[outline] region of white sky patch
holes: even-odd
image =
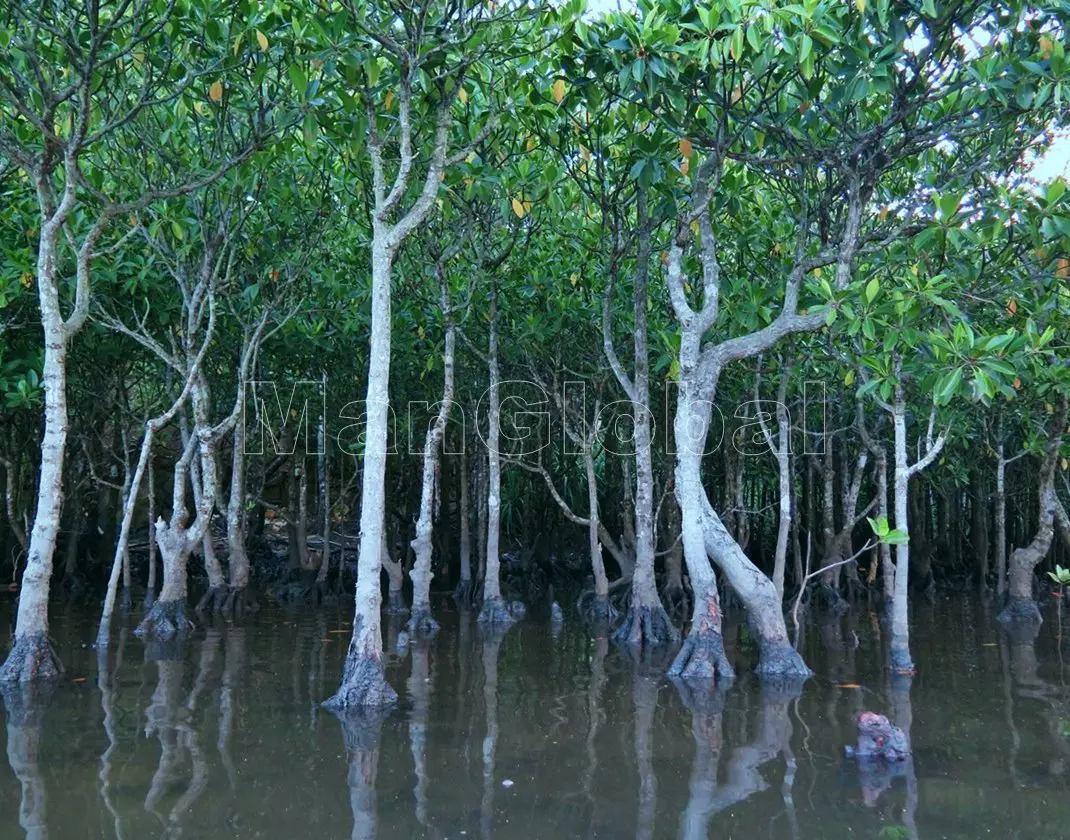
[[[1051,145],[1035,164],[1030,173],[1035,180],[1041,183],[1047,183],[1061,176],[1070,179],[1070,129],[1065,129],[1059,132]]]

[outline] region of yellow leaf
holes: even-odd
[[[1017,304],[1016,299],[1012,298],[1008,301],[1007,309],[1008,313],[1013,316],[1017,310]]]
[[[472,164],[476,159],[476,153],[473,151],[467,155],[465,159],[467,163]]]
[[[209,92],[210,99],[214,102],[218,102],[222,99],[223,93],[223,87],[221,82],[218,80],[211,85]]]
[[[394,94],[393,91],[388,91],[385,98],[385,107],[388,111],[390,109],[394,98]]]
[[[581,144],[580,147],[580,153],[581,157],[585,160],[590,160],[591,154],[589,150],[585,146]]]
[[[887,217],[889,213],[889,209],[886,207],[882,207],[879,212],[879,217],[881,221],[884,221]]]
[[[522,203],[526,214],[527,213],[530,212],[532,206],[532,202],[530,201],[526,201]]]
[[[463,87],[459,90],[458,97],[463,104],[467,104],[468,100],[468,95],[465,89]]]
[[[864,14],[866,7],[866,0],[855,0],[855,5],[859,13]]]
[[[418,337],[422,340],[425,336],[425,332],[424,328],[421,326],[419,327],[418,328]]]
[[[565,83],[563,79],[557,79],[553,85],[552,90],[554,98],[557,103],[561,103],[565,94]]]
[[[1040,53],[1042,58],[1047,59],[1051,57],[1053,46],[1053,41],[1049,36],[1045,35],[1040,37],[1039,41]]]
[[[855,377],[855,373],[853,369],[847,371],[844,378],[844,385],[848,386],[852,385]]]
[[[240,33],[235,40],[233,46],[232,51],[235,56],[239,50],[243,37]]]
[[[689,169],[689,159],[685,157],[681,161],[680,168],[681,174],[685,176],[688,175]]]
[[[690,229],[692,233],[696,237],[700,235],[700,226],[698,220],[691,222]]]
[[[859,689],[863,687],[859,684],[855,683],[842,683],[837,685],[837,687],[843,689]]]
[[[731,104],[733,105],[737,103],[742,97],[743,91],[742,85],[737,85],[733,90],[731,96]]]
[[[24,272],[20,277],[20,282],[23,287],[28,289],[32,286],[33,280],[33,275],[29,272]]]
[[[519,218],[523,218],[526,213],[523,202],[516,198],[512,198],[511,203],[512,209],[515,215]]]
[[[527,138],[526,149],[529,153],[534,150],[536,146],[536,140],[533,135]]]
[[[257,41],[262,52],[266,52],[269,47],[269,42],[267,37],[259,30],[257,29],[256,34]]]
[[[1060,464],[1063,471],[1070,469],[1070,461],[1066,458],[1062,458]]]
[[[573,287],[577,285],[579,278],[577,273],[572,273],[570,277],[570,282]]]
[[[1012,385],[1015,390],[1019,390],[1022,386],[1022,383],[1019,377],[1015,377],[1013,381]]]
[[[686,294],[690,295],[692,291],[692,288],[690,284],[685,282],[684,285],[684,290]]]
[[[669,261],[669,255],[667,251],[662,251],[660,254],[660,258],[663,265],[667,265]]]
[[[199,114],[203,114],[206,106],[203,102],[198,101],[194,103],[194,110]]]
[[[690,140],[686,138],[684,138],[679,141],[679,148],[681,155],[685,158],[690,158],[693,152],[693,146]]]

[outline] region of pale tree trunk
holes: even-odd
[[[322,552],[316,582],[321,595],[326,590],[331,558],[331,510],[328,442],[325,417],[321,417],[318,429],[318,467],[317,471],[319,504],[321,519]],[[326,393],[326,380],[324,376],[323,385]]]
[[[172,498],[172,515],[169,523],[161,516],[156,524],[156,536],[163,566],[163,583],[159,596],[135,631],[136,635],[161,639],[165,641],[186,635],[192,628],[192,622],[186,617],[186,600],[188,592],[187,565],[189,555],[194,546],[203,539],[205,516],[201,515],[205,507],[199,507],[197,519],[193,526],[187,527],[188,514],[185,504],[186,493],[185,486],[197,448],[198,435],[196,427],[194,433],[188,437],[183,454],[175,465]],[[202,497],[202,505],[208,505]]]
[[[1014,623],[1040,623],[1041,616],[1033,597],[1033,579],[1035,569],[1046,557],[1051,548],[1054,537],[1057,498],[1054,482],[1061,444],[1067,424],[1069,398],[1063,397],[1051,420],[1039,472],[1037,529],[1031,543],[1015,549],[1011,556],[1008,571],[1008,601],[999,615],[1000,621]]]
[[[490,291],[490,318],[488,348],[489,387],[488,392],[488,440],[486,556],[482,607],[477,621],[482,624],[506,624],[513,620],[501,594],[500,585],[500,547],[501,465],[500,440],[500,379],[498,355],[498,306],[496,285],[492,284]]]
[[[19,513],[16,502],[17,489],[21,475],[21,458],[14,460],[5,457],[0,459],[0,465],[5,469],[5,510],[9,524],[9,528],[24,553],[27,549],[27,537],[20,521]],[[11,436],[14,442],[14,429]]]
[[[216,555],[211,527],[211,512],[201,540],[201,550],[209,587],[194,609],[199,613],[220,611],[226,599],[227,594],[226,581],[221,564]],[[192,381],[191,396],[195,428],[205,427],[209,424],[210,397],[206,380],[199,368],[191,374]],[[190,473],[194,504],[198,510],[208,505],[214,512],[215,498],[203,498],[202,463],[209,455],[199,451],[191,464]],[[217,471],[216,464],[204,464],[203,469],[215,475]],[[188,436],[184,420],[180,419],[183,441]]]
[[[583,457],[588,493],[588,539],[590,559],[594,581],[594,597],[593,618],[609,620],[612,616],[612,607],[609,602],[609,586],[604,564],[599,536],[600,521],[599,516],[597,474],[590,444],[584,447]]]
[[[603,304],[603,340],[604,352],[617,379],[632,403],[632,418],[635,452],[634,539],[629,540],[634,548],[635,561],[631,584],[631,599],[625,620],[614,636],[617,641],[639,648],[675,642],[680,637],[662,604],[656,587],[653,503],[654,479],[650,419],[648,320],[647,316],[649,268],[651,248],[651,223],[648,217],[646,193],[641,188],[636,198],[638,249],[633,281],[634,355],[633,377],[629,377],[617,358],[613,343],[610,311],[613,286],[609,285]],[[631,496],[630,474],[625,462],[626,489]]]
[[[682,337],[680,375],[674,430],[677,454],[676,493],[682,512],[684,556],[695,597],[694,614],[688,640],[672,669],[685,673],[690,664],[681,661],[690,648],[701,655],[694,667],[700,675],[731,673],[720,636],[720,610],[715,578],[708,558],[712,557],[746,606],[758,639],[760,654],[758,673],[769,676],[808,677],[811,673],[789,641],[781,601],[771,580],[750,561],[713,510],[701,481],[701,463],[712,410],[712,397],[716,387],[715,376],[702,386],[697,383],[697,352],[701,334],[688,329]],[[701,635],[692,645],[689,641],[697,632]]]
[[[1006,596],[1007,587],[1006,548],[1007,544],[1006,521],[1006,498],[1005,475],[1008,461],[1004,457],[1004,444],[1000,442],[997,448],[995,527],[995,557],[997,569],[997,598],[1002,599]]]
[[[250,563],[245,543],[247,518],[245,506],[246,496],[245,484],[246,478],[246,433],[243,416],[235,425],[232,437],[232,451],[231,478],[226,515],[228,556],[229,590],[222,612],[228,616],[239,616],[256,609],[257,605],[249,593]]]
[[[895,528],[906,536],[905,540],[895,546],[895,575],[892,605],[889,668],[898,675],[912,675],[915,669],[910,653],[908,608],[910,552],[909,541],[909,482],[911,477],[926,468],[942,450],[947,434],[942,432],[934,442],[935,406],[930,415],[925,441],[925,454],[912,465],[908,460],[908,441],[906,425],[906,405],[901,377],[895,388],[895,403],[891,406],[894,432],[894,498]],[[901,362],[897,357],[895,364],[897,378],[901,376]]]
[[[372,167],[374,204],[371,252],[372,275],[369,368],[366,403],[365,449],[360,521],[360,536],[353,631],[339,690],[324,705],[335,711],[387,705],[397,700],[397,694],[385,681],[380,614],[381,592],[380,574],[385,521],[385,478],[389,423],[389,377],[391,354],[391,278],[393,261],[401,244],[418,228],[432,211],[448,161],[447,154],[452,105],[465,70],[454,71],[454,91],[435,107],[435,127],[430,160],[418,196],[395,224],[390,222],[409,189],[416,157],[412,147],[412,79],[417,67],[407,55],[401,57],[401,70],[398,121],[400,162],[392,184],[388,185],[383,157],[384,141],[379,133],[374,110],[368,125],[368,150]],[[467,154],[467,149],[460,152],[460,160]]]
[[[156,597],[157,577],[157,564],[156,560],[157,548],[155,533],[155,476],[154,465],[150,457],[147,468],[148,472],[148,571],[147,576],[145,606],[150,608]]]
[[[669,672],[671,676],[732,680],[735,673],[724,652],[719,597],[716,578],[708,557],[702,517],[704,490],[702,484],[701,469],[711,412],[710,396],[699,388],[695,375],[700,336],[688,330],[682,337],[676,415],[674,419],[674,436],[677,454],[675,489],[681,513],[683,550],[693,593],[693,611],[690,631]]]
[[[467,461],[467,439],[463,439],[460,460],[460,478],[459,507],[460,529],[459,545],[460,559],[460,578],[457,589],[457,595],[463,601],[467,602],[471,598],[472,587],[471,552],[472,554],[470,513],[469,504],[469,492],[470,480]]]
[[[123,592],[121,604],[123,610],[128,610],[132,602],[132,582],[129,543],[128,538],[121,553]],[[125,500],[131,494],[132,472],[130,464],[130,456],[127,432],[124,426],[121,431],[123,450],[123,458],[124,476],[119,498]]]
[[[401,615],[410,612],[403,598],[404,568],[401,559],[394,560],[387,537],[384,531],[382,538],[382,547],[381,564],[387,575],[388,581],[388,591],[386,611],[388,615]]]
[[[37,271],[40,311],[44,337],[44,355],[42,381],[45,393],[44,424],[37,496],[37,509],[30,538],[26,568],[22,578],[18,606],[14,645],[0,670],[0,681],[26,681],[57,678],[63,670],[48,641],[48,602],[54,555],[62,510],[64,453],[68,430],[66,383],[67,344],[70,336],[60,313],[56,273],[56,245],[62,220],[57,224],[49,219],[42,227],[39,244]]]
[[[486,567],[487,510],[487,466],[486,459],[481,455],[478,460],[474,473],[477,496],[476,502],[477,506],[477,527],[478,547],[477,551],[478,579],[481,583],[485,579]]]
[[[389,386],[391,301],[390,296],[391,268],[394,252],[384,241],[385,234],[377,221],[372,250],[372,322],[366,408],[367,418],[360,523],[360,533],[353,633],[347,654],[342,683],[337,693],[324,704],[328,707],[340,710],[360,706],[381,706],[396,701],[397,695],[385,680],[380,612],[381,595],[380,576],[382,546],[385,538],[385,479],[389,414]]]
[[[867,450],[874,456],[877,487],[877,516],[886,522],[890,522],[887,450],[882,443],[878,443],[870,436],[865,421],[863,405],[859,402],[856,407],[856,427]],[[886,604],[891,604],[894,598],[895,584],[895,569],[892,559],[891,546],[883,541],[877,546],[882,578],[883,597]],[[873,574],[871,569],[871,579]]]
[[[310,571],[311,563],[308,547],[308,479],[306,458],[295,455],[294,461],[297,483],[295,521],[293,526],[296,545],[298,566],[302,572]]]
[[[137,490],[140,486],[145,470],[151,458],[152,439],[155,431],[151,422],[146,427],[138,462],[132,479],[126,493],[119,537],[110,575],[101,619],[98,630],[97,645],[101,648],[106,648],[110,632],[110,627],[116,601],[120,565],[128,552],[129,536],[137,499]]]
[[[764,676],[809,677],[811,673],[789,641],[780,598],[772,581],[751,562],[712,508],[701,483],[701,459],[720,372],[731,362],[756,357],[789,335],[821,329],[825,317],[822,311],[798,314],[799,294],[806,268],[806,237],[801,233],[796,242],[792,269],[784,281],[784,302],[778,316],[763,329],[704,346],[703,338],[718,320],[720,305],[720,268],[715,230],[710,218],[710,197],[718,185],[723,159],[717,149],[702,164],[694,177],[690,207],[681,217],[668,253],[666,279],[674,315],[681,328],[680,376],[677,415],[674,426],[677,451],[677,491],[682,510],[685,560],[695,588],[696,615],[720,614],[713,596],[716,590],[702,582],[713,579],[706,554],[713,558],[745,605],[759,641],[760,658],[758,672]],[[844,290],[850,281],[853,261],[857,250],[864,199],[857,174],[846,174],[847,205],[835,255],[828,260],[836,265],[834,288]],[[698,232],[702,299],[701,308],[693,308],[683,276],[684,247],[690,241],[692,224]],[[709,619],[697,626],[708,629],[713,622]],[[702,533],[705,553],[696,536]]]
[[[914,667],[909,648],[909,632],[908,609],[910,549],[908,540],[895,546],[895,575],[892,605],[892,631],[890,643],[890,667],[897,673],[909,674],[913,672]],[[894,528],[909,536],[909,484],[910,474],[907,454],[905,407],[901,399],[898,395],[893,417],[894,429]]]
[[[440,266],[441,306],[446,322],[445,344],[443,356],[444,370],[443,391],[438,412],[426,435],[423,453],[420,511],[416,526],[416,533],[411,545],[416,557],[410,575],[413,585],[413,605],[408,627],[411,634],[432,635],[439,629],[430,612],[430,585],[433,574],[431,568],[432,555],[433,505],[442,444],[453,402],[454,390],[454,369],[456,334],[444,267]]]
[[[997,569],[997,601],[1002,602],[1007,593],[1007,544],[1008,540],[1007,527],[1006,466],[1028,454],[1025,449],[1010,458],[1005,457],[1001,419],[998,427],[997,434],[1000,440],[997,446],[995,515],[995,558]]]
[[[790,365],[785,365],[780,378],[775,407],[777,423],[777,435],[775,443],[766,421],[766,416],[758,401],[758,378],[755,383],[756,415],[765,439],[776,459],[778,475],[778,528],[772,580],[779,599],[783,602],[785,579],[787,548],[792,526],[792,479],[790,466],[790,420],[786,403],[791,371]]]
[[[231,433],[238,418],[244,381],[266,320],[266,315],[261,319],[251,342],[244,345],[237,378],[237,395],[231,413],[217,425],[209,428],[196,422],[183,452],[175,467],[172,494],[172,514],[169,522],[159,519],[156,525],[156,536],[164,567],[164,579],[159,599],[154,602],[135,632],[139,636],[166,641],[186,634],[193,627],[186,614],[187,578],[187,562],[190,551],[205,539],[216,504],[218,485],[216,450],[220,436]],[[186,483],[195,459],[199,455],[200,461],[199,480],[195,480],[196,516],[192,524],[188,524],[188,512],[186,508]],[[214,312],[214,298],[209,290],[210,305]],[[199,360],[208,345],[207,339],[203,344]]]

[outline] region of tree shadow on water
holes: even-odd
[[[21,787],[19,814],[19,824],[25,831],[27,840],[44,840],[48,837],[46,788],[39,761],[45,714],[56,687],[52,681],[39,681],[34,683],[0,683],[0,688],[7,716],[7,760]]]

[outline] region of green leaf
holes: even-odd
[[[874,301],[879,291],[880,286],[878,279],[874,276],[866,286],[863,293],[865,302],[868,305]]]
[[[934,403],[939,406],[947,405],[951,399],[957,392],[961,384],[963,373],[961,367],[956,369],[943,376],[936,386],[934,393]]]

